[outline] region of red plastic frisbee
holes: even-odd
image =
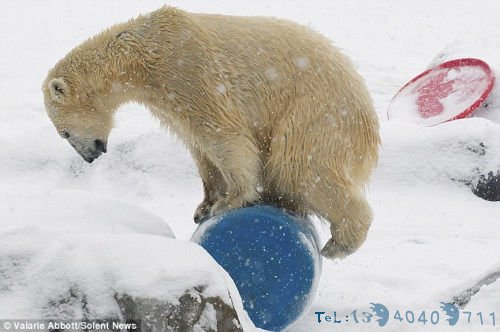
[[[483,104],[491,92],[495,81],[494,75],[487,63],[481,60],[472,58],[464,58],[445,62],[422,73],[414,78],[400,89],[390,102],[387,113],[389,119],[397,119],[410,121],[427,126],[431,126],[448,121],[464,118],[468,116]]]

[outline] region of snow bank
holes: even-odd
[[[450,180],[474,184],[478,180],[480,175],[500,169],[500,146],[498,138],[500,134],[500,126],[490,121],[479,118],[469,118],[448,122],[432,127],[423,127],[410,123],[401,121],[391,121],[384,123],[381,132],[383,144],[379,165],[376,171],[375,181],[382,183],[387,183],[408,185],[425,184],[441,184],[449,187],[453,184]]]
[[[0,191],[0,217],[0,228],[3,234],[10,233],[17,234],[23,230],[35,233],[49,234],[52,236],[72,234],[96,234],[107,235],[137,234],[154,235],[175,238],[173,233],[168,224],[158,217],[147,211],[126,203],[111,199],[95,193],[73,190],[55,190],[46,192],[18,193],[10,193],[6,191]]]
[[[189,241],[175,240],[168,225],[147,211],[118,201],[97,197],[93,194],[75,191],[53,191],[46,195],[32,194],[18,194],[13,197],[0,197],[0,217],[0,319],[45,319],[49,318],[66,319],[78,319],[121,318],[121,313],[115,298],[116,294],[125,294],[131,297],[148,298],[175,303],[188,290],[196,286],[202,286],[201,293],[206,297],[217,297],[229,306],[235,307],[243,327],[252,328],[252,324],[243,310],[238,291],[228,274],[199,246]],[[70,303],[80,298],[85,298],[86,308]],[[65,306],[53,304],[63,301]]]

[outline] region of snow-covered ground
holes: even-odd
[[[244,328],[255,328],[244,311],[236,286],[227,272],[202,248],[192,241],[175,239],[171,229],[162,219],[139,207],[105,197],[95,193],[76,190],[56,190],[48,192],[34,191],[19,193],[1,193],[0,217],[0,320],[20,319],[42,319],[47,318],[60,320],[81,319],[86,316],[119,319],[121,311],[115,298],[126,295],[137,298],[163,301],[170,304],[176,304],[186,291],[201,293],[204,297],[216,297],[235,309]],[[196,322],[200,331],[202,327],[218,326],[213,306],[211,310],[203,311],[203,318]],[[5,331],[3,325],[0,321],[0,331]]]
[[[317,323],[315,311],[337,312],[338,317],[344,317],[354,311],[369,311],[370,303],[383,303],[393,313],[399,309],[404,319],[406,311],[413,310],[416,323],[400,322],[392,318],[383,330],[427,329],[440,332],[448,326],[439,302],[450,300],[490,273],[500,270],[500,203],[479,199],[457,180],[474,180],[477,174],[500,168],[500,124],[480,118],[457,121],[429,128],[387,120],[386,112],[390,99],[401,86],[428,66],[437,55],[450,44],[461,41],[500,52],[500,3],[494,0],[476,2],[467,0],[375,1],[346,0],[328,1],[274,1],[258,0],[232,1],[172,0],[167,3],[189,11],[242,15],[263,15],[287,18],[310,26],[326,35],[349,55],[365,79],[373,98],[380,118],[383,143],[380,162],[368,194],[375,213],[375,219],[365,245],[351,257],[341,261],[325,261],[318,294],[312,308],[290,331],[314,331],[376,329],[376,322],[356,324],[350,319],[341,323]],[[202,198],[202,186],[190,156],[179,142],[150,118],[146,110],[136,105],[124,106],[118,114],[116,128],[109,139],[108,154],[88,165],[57,135],[44,110],[40,86],[48,70],[73,47],[106,27],[160,7],[165,1],[38,1],[4,0],[0,6],[0,211],[18,205],[18,198],[32,195],[48,195],[55,190],[81,190],[140,206],[167,221],[178,239],[189,239],[195,228],[192,218],[195,208]],[[451,331],[500,329],[500,280],[482,288],[464,309],[472,312],[469,324],[465,313]],[[422,310],[429,321],[432,311],[440,311],[440,321],[435,325],[416,321]],[[0,227],[8,223],[0,214]],[[492,326],[492,311],[496,316],[496,327]]]

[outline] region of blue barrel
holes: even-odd
[[[256,326],[271,331],[279,331],[289,326],[308,310],[315,295],[321,272],[321,257],[317,234],[313,224],[308,218],[302,218],[279,208],[260,205],[232,210],[207,220],[200,225],[193,235],[192,239],[206,249],[212,256],[228,273],[234,281],[241,295],[245,309]]]

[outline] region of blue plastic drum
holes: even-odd
[[[206,249],[219,264],[227,271],[234,281],[241,295],[245,309],[256,326],[270,331],[279,331],[289,326],[308,310],[315,295],[321,272],[321,258],[316,230],[310,220],[296,216],[284,210],[269,206],[254,206],[230,211],[220,216],[209,219],[201,224],[195,232],[192,239]]]

